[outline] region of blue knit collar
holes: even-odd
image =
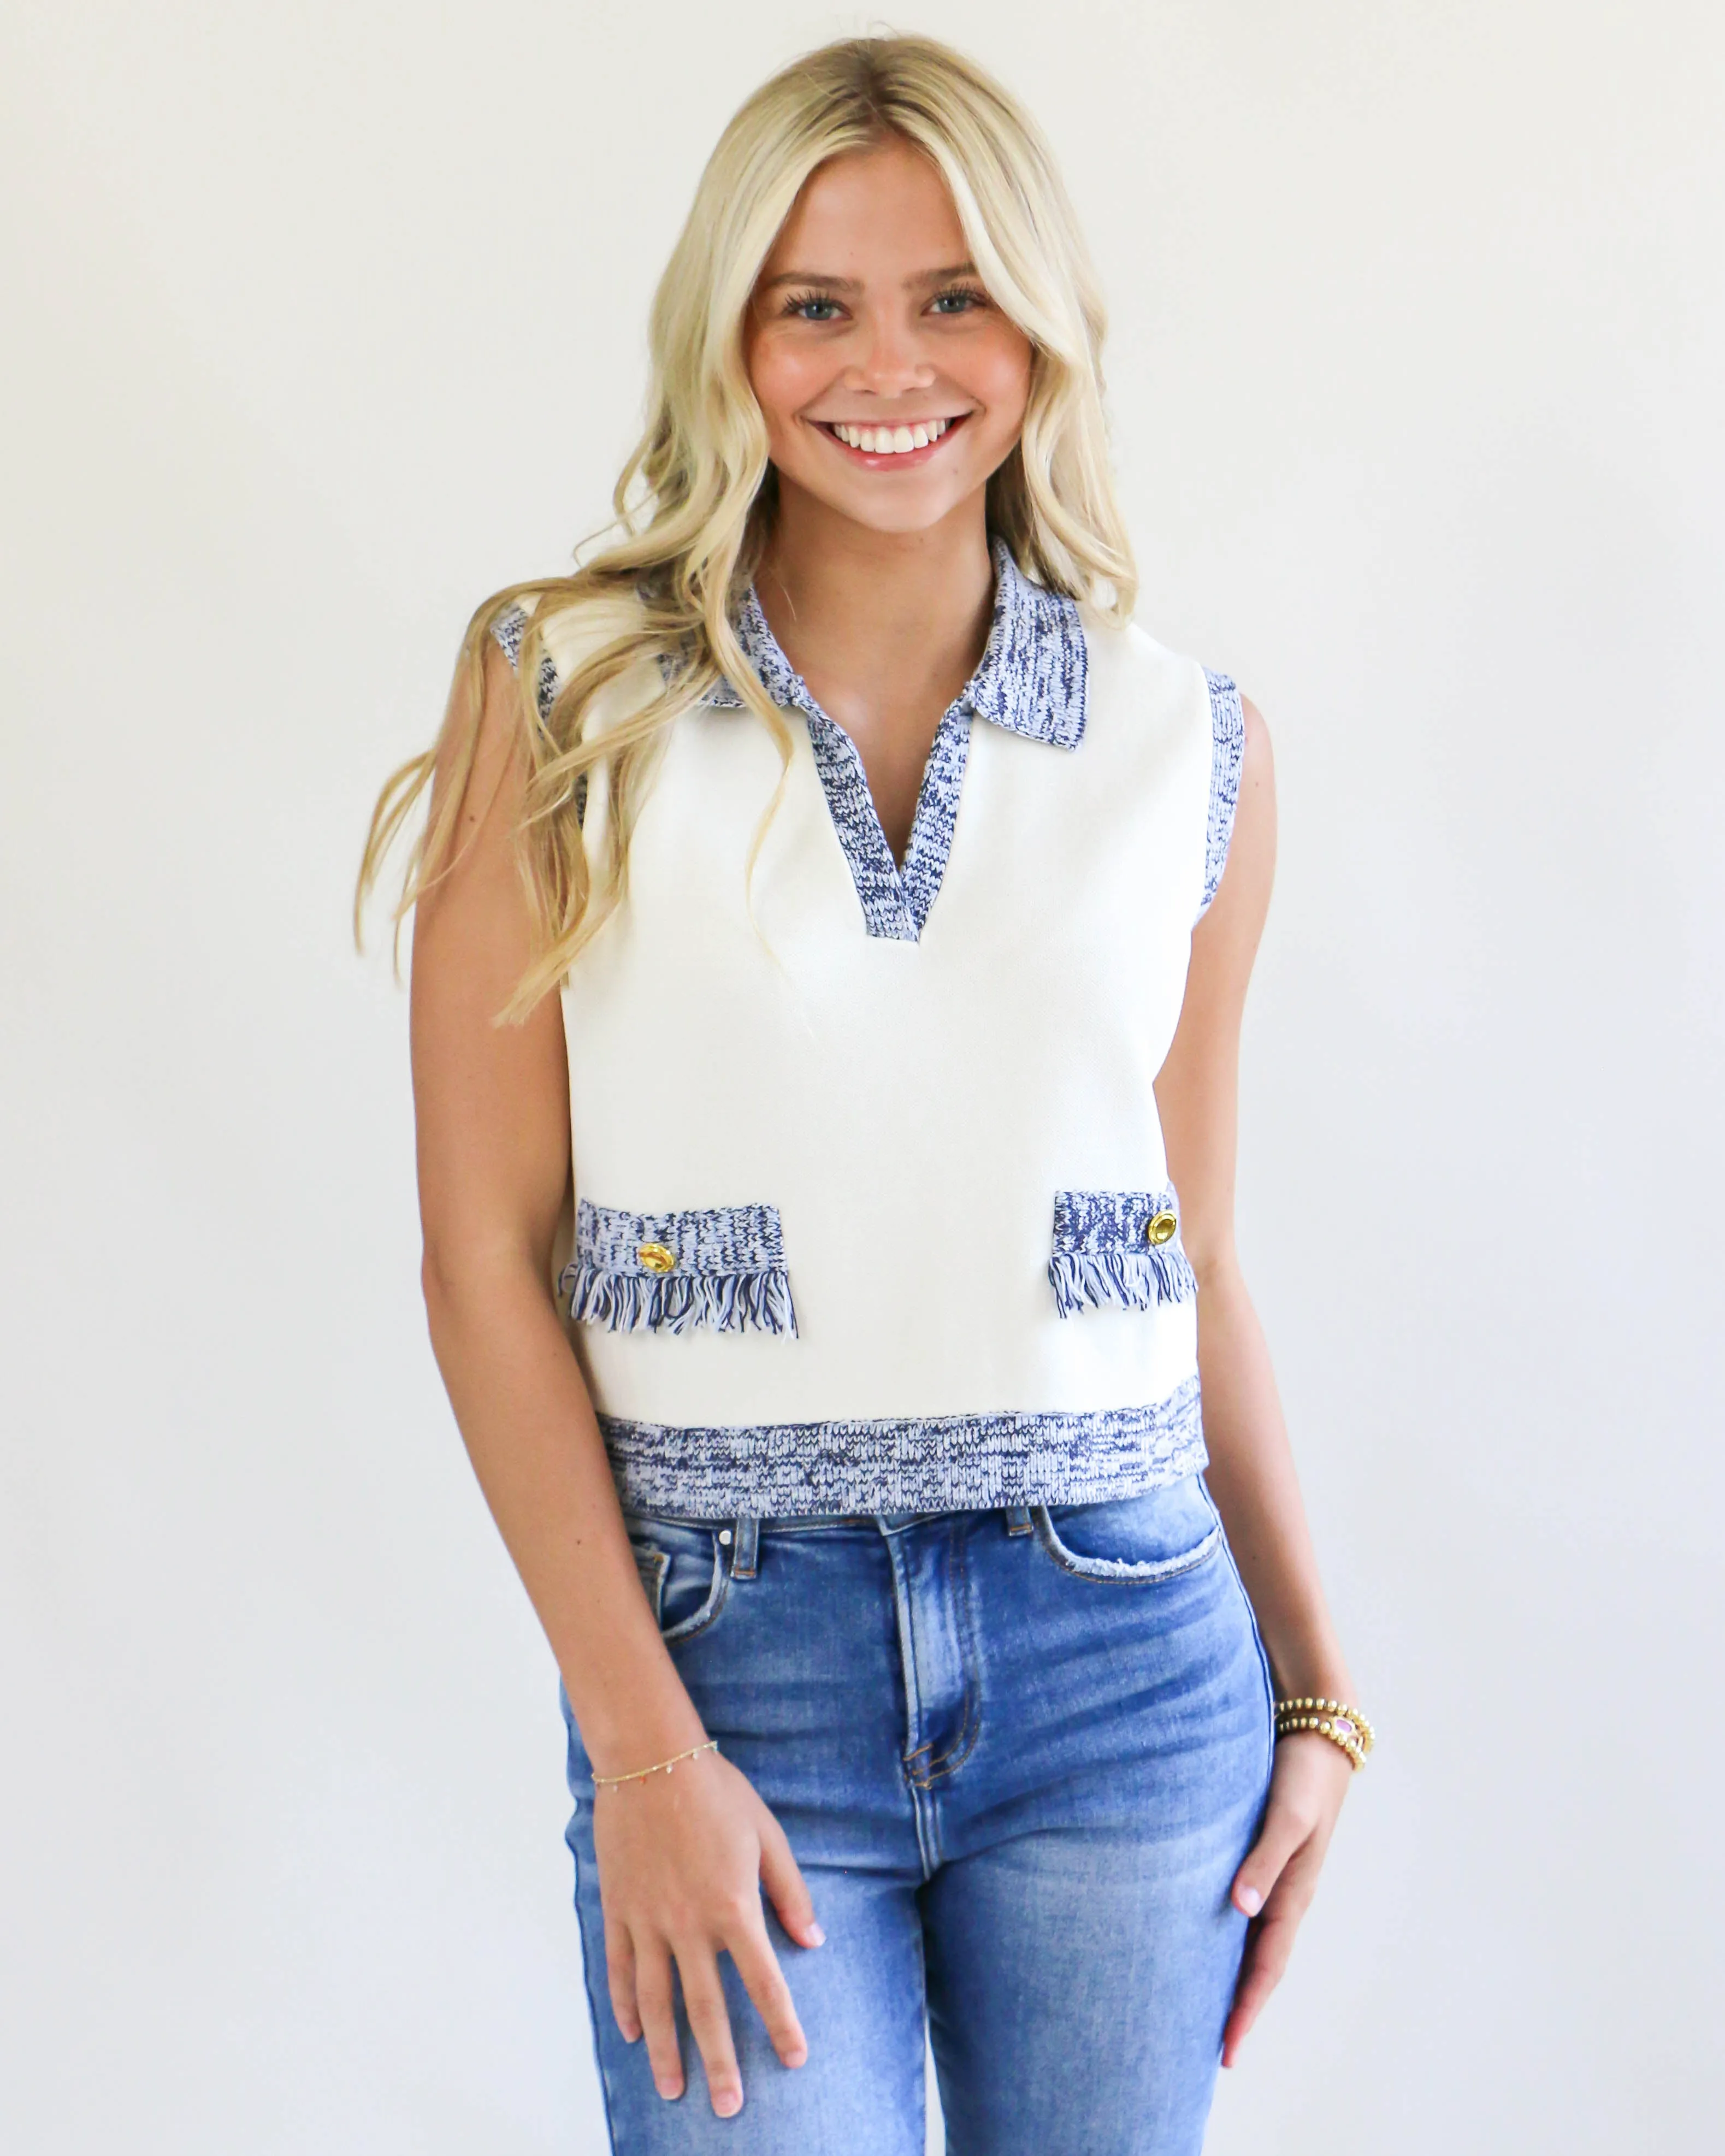
[[[978,668],[949,709],[973,712],[1012,732],[1070,750],[1078,746],[1086,720],[1086,649],[1076,603],[1029,581],[1018,567],[1004,540],[997,537],[991,547],[996,578],[993,624]],[[782,706],[824,717],[807,685],[783,652],[765,618],[752,584],[733,616],[733,628],[768,697]],[[716,708],[741,708],[742,700],[729,682],[721,680],[705,694],[701,702]]]

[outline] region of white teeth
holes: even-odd
[[[904,454],[939,440],[952,422],[945,418],[894,428],[860,426],[841,423],[832,424],[832,431],[844,444],[866,454]]]

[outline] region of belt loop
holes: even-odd
[[[757,1577],[759,1520],[756,1515],[738,1515],[735,1522],[735,1537],[731,1569],[732,1579],[748,1580]]]
[[[1029,1508],[1020,1504],[1004,1507],[1007,1534],[1014,1536],[1028,1534],[1032,1532],[1033,1523]]]

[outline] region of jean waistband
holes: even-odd
[[[757,1576],[759,1540],[763,1531],[779,1534],[819,1532],[835,1527],[873,1526],[884,1534],[896,1533],[928,1521],[962,1516],[958,1513],[924,1512],[892,1514],[842,1513],[765,1517],[741,1513],[723,1522],[686,1522],[716,1527],[721,1543],[729,1546],[732,1580],[749,1580]],[[1008,1534],[1026,1534],[1033,1531],[1034,1507],[1019,1505],[984,1510],[1002,1520]],[[963,1512],[976,1515],[978,1508],[963,1508]]]

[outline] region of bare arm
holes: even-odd
[[[1199,1281],[1199,1350],[1209,1483],[1265,1640],[1278,1693],[1352,1698],[1352,1684],[1325,1603],[1266,1342],[1239,1267],[1234,1230],[1239,1044],[1246,989],[1267,911],[1276,848],[1274,773],[1268,732],[1255,706],[1243,701],[1247,737],[1240,798],[1226,868],[1215,898],[1195,932],[1182,1016],[1156,1089],[1172,1178],[1179,1194],[1183,1240]],[[1315,1734],[1280,1743],[1270,1804],[1260,1839],[1234,1883],[1236,1904],[1255,1921],[1224,2043],[1224,2064],[1230,2064],[1286,1965],[1352,1771],[1344,1755]]]
[[[519,1027],[493,1022],[530,958],[532,927],[513,850],[525,773],[512,675],[501,651],[489,648],[479,749],[450,872],[417,907],[412,971],[412,1039],[426,1306],[434,1351],[480,1486],[550,1643],[596,1773],[626,1773],[700,1743],[705,1733],[644,1594],[591,1401],[552,1301],[551,1250],[570,1173],[567,1070],[560,1007],[547,997]],[[675,1958],[716,2108],[735,2108],[742,2095],[714,1956],[729,1949],[788,2064],[807,2051],[763,1924],[757,1882],[762,1877],[792,1937],[818,1943],[808,1896],[780,1829],[737,1770],[709,1755],[701,1773],[608,1790],[594,1811],[613,2003],[626,2036],[645,2033],[660,2090],[678,2094],[682,2081],[671,2015],[670,1960]]]
[[[700,1742],[701,1731],[642,1594],[592,1405],[555,1312],[549,1286],[552,1245],[569,1173],[568,1083],[559,1005],[548,997],[520,1027],[491,1022],[529,959],[529,919],[511,852],[522,776],[509,723],[514,684],[501,653],[492,653],[481,747],[461,825],[462,858],[417,909],[412,980],[412,1040],[424,1249],[423,1281],[433,1348],[479,1481],[547,1636],[598,1771],[617,1771]]]

